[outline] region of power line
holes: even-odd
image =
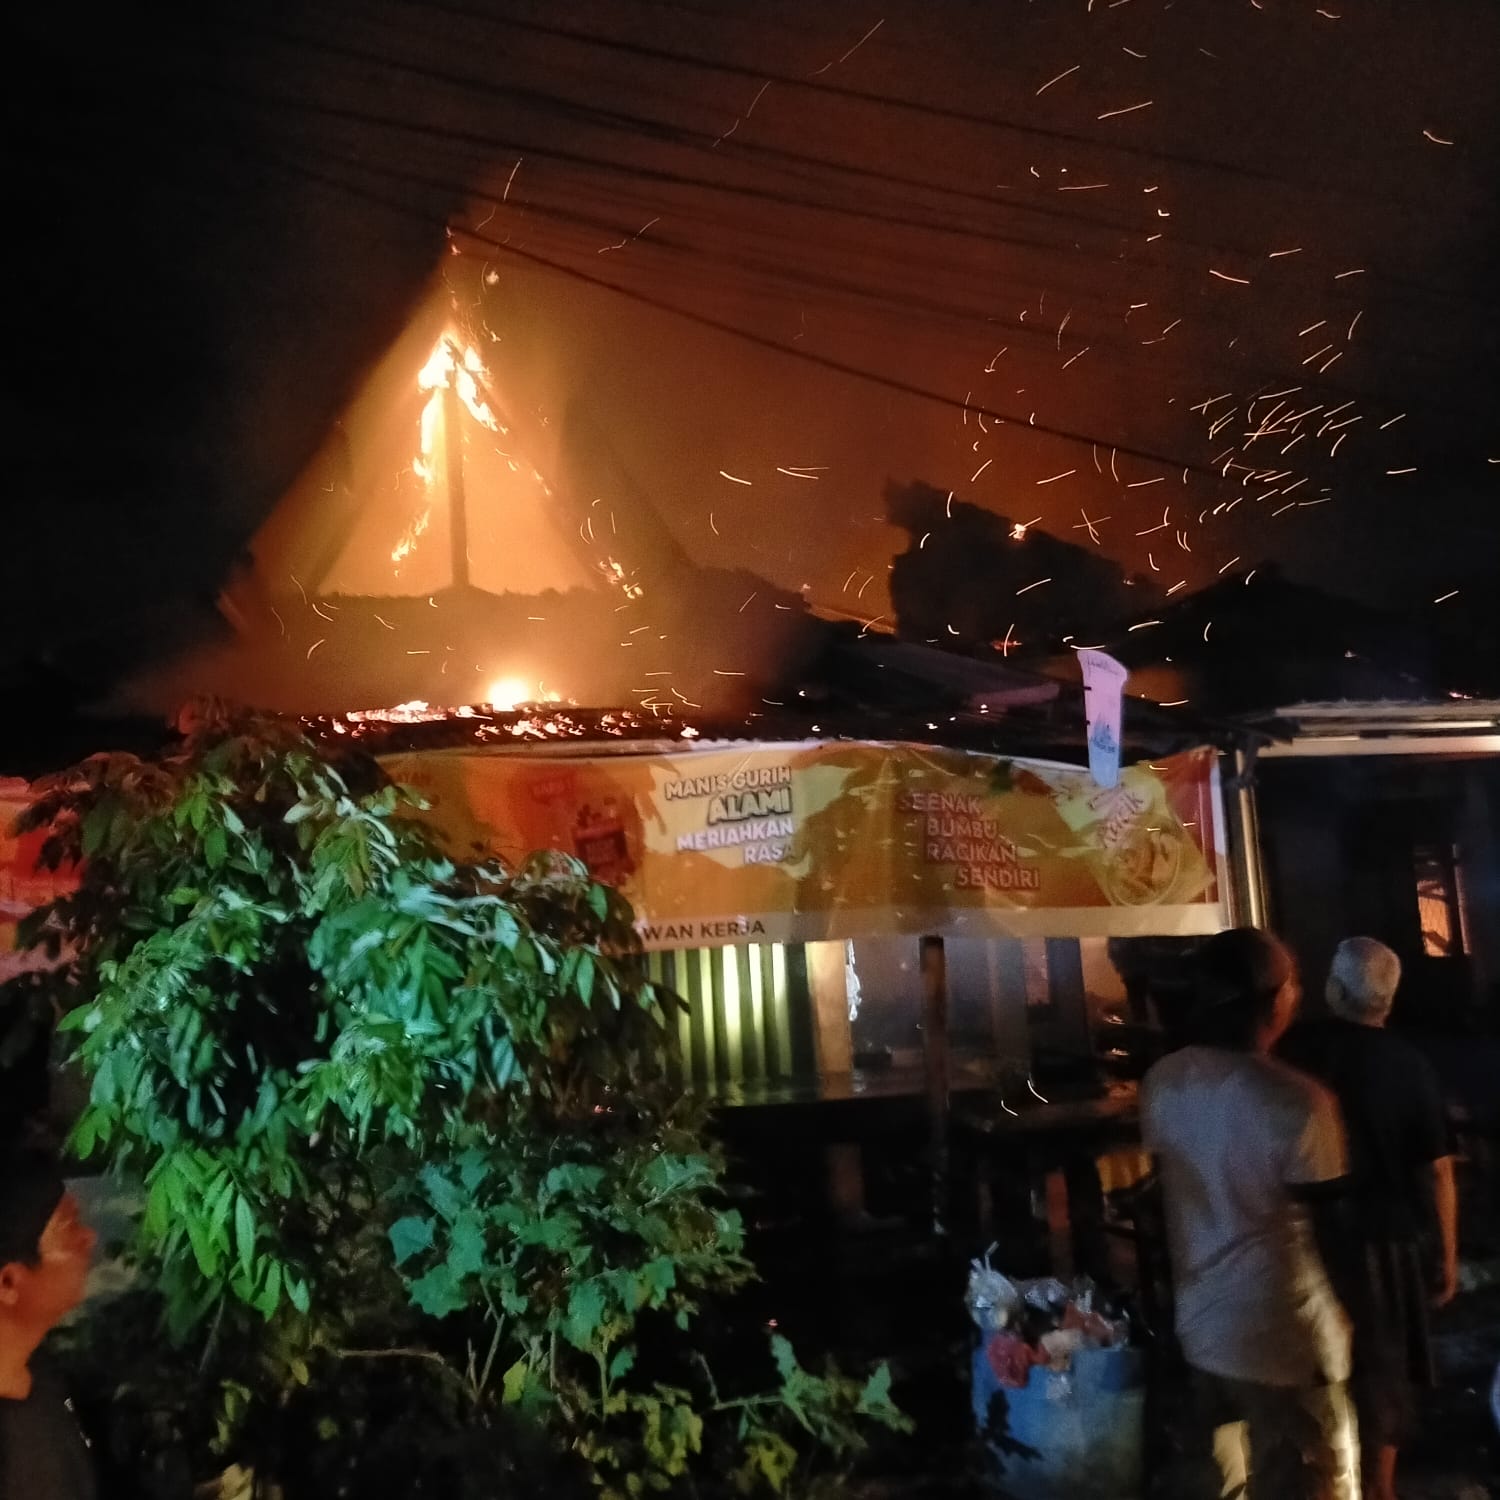
[[[499,140],[451,127],[434,127],[371,113],[362,116],[367,123],[463,142],[475,148],[513,151],[723,193],[728,192],[820,212],[867,218],[876,222],[1029,249],[1054,250],[1049,242],[932,217],[919,219],[872,208],[859,209],[745,184],[729,184],[659,168],[644,168],[560,150]],[[560,114],[590,128],[632,134],[702,152],[713,151],[712,143],[692,138],[694,132],[675,123],[615,110],[607,110],[536,89],[504,85],[310,37],[260,28],[260,35],[285,45],[303,46],[436,82],[512,99],[534,109]],[[998,201],[982,193],[828,158],[751,143],[727,143],[736,157],[759,156],[780,169],[800,168],[846,174],[910,191],[922,191],[970,201],[992,211],[1056,219],[1100,235],[1144,236],[1144,228],[1040,203]],[[1491,306],[1475,294],[1430,285],[1374,269],[1371,278],[1414,294]],[[1262,251],[1176,234],[1161,248],[1180,254],[1189,247],[1252,262],[1262,259]],[[1073,243],[1072,250],[1085,256],[1114,259],[1107,251]],[[724,63],[723,68],[761,78],[763,72]],[[532,29],[532,24],[491,17],[496,24]],[[335,108],[301,101],[297,107],[335,113]],[[1136,151],[1135,155],[1172,161],[1173,154]],[[434,0],[434,8],[463,10]]]
[[[949,396],[939,391],[808,350],[614,282],[498,240],[475,229],[464,227],[451,230],[487,247],[496,254],[505,255],[763,349],[957,412],[967,412],[1077,445],[1107,449],[1178,472],[1185,468],[1207,477],[1219,478],[1218,469],[1121,442],[1087,435]],[[290,160],[282,162],[287,169],[338,190],[374,202],[396,213],[420,214],[407,205]]]
[[[706,247],[659,231],[638,240],[639,227],[528,199],[523,211],[576,229],[590,229],[633,242],[636,251],[674,255],[690,261],[733,266],[767,282],[773,290],[796,290],[801,302],[817,302],[817,295],[805,295],[805,288],[882,306],[907,315],[929,315],[967,324],[982,321],[987,328],[1004,330],[1008,336],[1051,342],[1058,331],[1048,326],[985,314],[977,310],[907,294],[901,295],[839,277],[827,276],[802,267],[793,283],[791,267]],[[466,185],[440,181],[428,175],[372,163],[316,148],[314,154],[339,166],[499,207],[519,208],[515,202],[494,194],[469,190]],[[1089,349],[1102,347],[1121,355],[1130,352],[1140,341],[1081,324],[1076,337],[1088,340]],[[1285,380],[1285,369],[1237,364],[1225,368],[1224,378],[1271,384]],[[1319,382],[1319,389],[1376,403],[1380,398],[1347,383],[1325,378]],[[1203,365],[1217,380],[1219,363]]]
[[[605,128],[617,128],[700,152],[714,151],[743,158],[757,158],[773,166],[844,174],[860,180],[952,198],[993,211],[1021,212],[1056,219],[1096,231],[1123,234],[1141,234],[1140,226],[1069,210],[1057,205],[1004,202],[991,194],[800,151],[720,137],[672,121],[589,104],[554,93],[511,84],[497,84],[489,80],[314,37],[254,27],[260,35],[295,46],[305,47],[423,79],[521,103],[528,107]]]
[[[1048,127],[1024,124],[1016,120],[853,87],[688,52],[610,37],[573,27],[523,20],[447,0],[392,0],[427,13],[446,13],[493,26],[624,53],[645,59],[712,71],[872,105],[899,109],[934,118],[1045,139],[1073,146],[1084,146],[1236,176],[1255,181],[1283,183],[1317,192],[1348,192],[1340,185],[1294,183],[1273,173],[1238,164],[1177,152],[1164,152]]]

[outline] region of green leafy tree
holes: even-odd
[[[33,984],[59,1010],[90,1089],[72,1146],[145,1184],[137,1254],[148,1288],[89,1329],[96,1367],[113,1371],[112,1403],[138,1420],[125,1445],[173,1440],[299,1494],[357,1493],[373,1472],[418,1494],[561,1493],[567,1483],[612,1495],[786,1492],[862,1449],[867,1422],[902,1427],[883,1367],[866,1381],[804,1371],[784,1339],[736,1344],[718,1382],[705,1355],[724,1298],[751,1277],[738,1216],[725,1202],[721,1161],[675,1079],[670,996],[646,980],[626,903],[565,856],[538,856],[519,870],[452,859],[417,815],[420,803],[360,753],[329,751],[283,721],[217,716],[159,761],[100,756],[44,784],[28,822],[48,829],[47,859],[82,861],[81,886],[31,919],[26,937],[64,960]],[[160,1315],[171,1344],[152,1339],[139,1320]]]

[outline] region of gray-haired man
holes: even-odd
[[[1414,1046],[1385,1029],[1402,973],[1397,954],[1371,937],[1353,937],[1338,946],[1326,987],[1330,1018],[1297,1026],[1281,1043],[1280,1057],[1324,1082],[1340,1103],[1349,1144],[1354,1218],[1360,1243],[1345,1265],[1352,1282],[1339,1288],[1354,1325],[1351,1389],[1359,1421],[1366,1500],[1393,1500],[1397,1450],[1414,1431],[1417,1388],[1432,1381],[1426,1309],[1452,1299],[1457,1279],[1457,1207],[1446,1119],[1439,1085],[1429,1061]],[[1435,1228],[1439,1251],[1435,1268],[1421,1250]]]

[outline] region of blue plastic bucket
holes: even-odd
[[[1139,1500],[1143,1487],[1144,1362],[1141,1351],[1130,1348],[1077,1350],[1067,1373],[1033,1366],[1024,1389],[1007,1388],[998,1383],[982,1344],[974,1350],[972,1365],[972,1400],[976,1424],[998,1462],[1002,1489],[1017,1500]]]

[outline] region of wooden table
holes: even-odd
[[[991,1095],[962,1101],[955,1107],[953,1119],[954,1148],[964,1165],[955,1177],[968,1179],[972,1186],[976,1237],[987,1246],[997,1235],[995,1188],[997,1179],[1007,1180],[1014,1196],[1018,1188],[1028,1190],[1027,1224],[1011,1228],[1044,1234],[1051,1273],[1061,1276],[1101,1270],[1106,1256],[1104,1199],[1097,1159],[1113,1150],[1140,1149],[1136,1085],[1121,1082],[1097,1097],[1043,1102],[1027,1094],[1025,1101]],[[1025,1256],[1027,1245],[1012,1250]]]

